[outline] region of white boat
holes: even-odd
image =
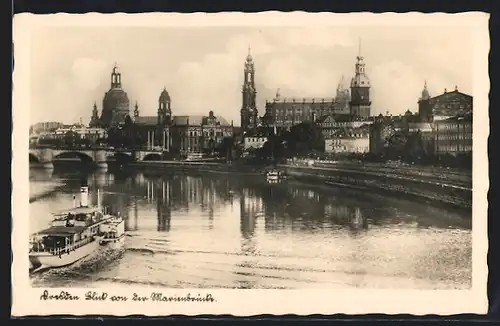
[[[96,238],[100,245],[105,245],[109,246],[113,248],[118,248],[123,242],[125,238],[125,221],[120,217],[113,217],[101,225],[100,226],[100,233]]]
[[[278,183],[283,180],[284,176],[283,175],[280,171],[276,170],[271,170],[266,173],[266,179],[268,183]]]
[[[29,256],[30,266],[38,270],[49,268],[60,267],[69,265],[87,256],[98,249],[101,243],[100,239],[110,233],[110,229],[117,225],[119,226],[115,233],[115,237],[123,237],[125,233],[124,228],[124,221],[119,217],[104,213],[100,206],[96,207],[88,207],[88,186],[81,186],[81,199],[80,206],[55,214],[54,219],[51,223],[50,227],[39,232],[31,236]],[[99,191],[98,193],[98,203],[99,201]]]

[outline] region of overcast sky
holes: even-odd
[[[31,36],[31,123],[46,121],[77,122],[81,117],[84,123],[89,122],[93,104],[96,100],[100,112],[104,93],[110,88],[110,73],[115,61],[122,71],[122,85],[131,102],[131,114],[134,102],[138,102],[142,115],[156,115],[159,94],[165,86],[172,97],[173,115],[206,114],[210,110],[239,125],[244,61],[250,45],[256,68],[257,98],[259,113],[263,115],[265,101],[272,99],[279,87],[282,98],[305,97],[332,98],[342,74],[348,81],[352,77],[360,38],[362,42],[361,50],[365,60],[367,73],[372,82],[372,113],[376,114],[388,111],[393,114],[402,113],[408,109],[416,110],[418,97],[426,79],[432,96],[458,86],[460,91],[472,94],[473,47],[472,32],[455,27],[378,27],[356,28],[321,27],[268,27],[231,27],[169,28],[121,27],[112,28],[64,27],[40,28]]]

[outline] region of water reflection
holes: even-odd
[[[101,191],[100,199],[103,206],[125,218],[127,231],[132,232],[132,237],[127,240],[131,247],[145,249],[154,253],[154,257],[139,256],[131,248],[118,265],[99,277],[109,277],[116,281],[117,274],[131,282],[158,282],[167,286],[259,288],[289,288],[332,285],[338,283],[353,287],[387,284],[384,278],[408,279],[406,286],[421,287],[435,286],[436,280],[455,286],[470,283],[471,255],[470,235],[471,219],[466,212],[452,210],[343,189],[312,187],[299,184],[268,185],[257,178],[226,175],[194,175],[170,172],[147,174],[122,171],[99,173],[79,173],[55,170],[52,174],[31,170],[31,183],[62,181],[67,185],[49,197],[32,204],[32,228],[41,227],[40,220],[56,207],[71,205],[72,195],[78,190],[82,178],[87,178],[92,202],[97,203],[97,188]],[[427,284],[423,285],[414,280],[426,280]],[[160,255],[169,255],[163,259]]]

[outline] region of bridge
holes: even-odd
[[[54,160],[55,160],[67,157],[78,157],[82,162],[94,164],[101,168],[105,168],[108,166],[108,162],[119,160],[128,161],[161,160],[163,149],[146,149],[142,148],[138,149],[122,149],[100,148],[89,149],[67,148],[34,147],[29,149],[30,162],[41,164],[44,167],[49,168],[53,167]]]

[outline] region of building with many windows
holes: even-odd
[[[358,128],[350,128],[343,131],[329,138],[325,139],[325,153],[368,153],[370,148],[370,144],[369,131],[366,127],[360,127]]]
[[[442,120],[436,121],[434,125],[435,127],[435,150],[437,155],[448,154],[453,155],[471,153],[473,148],[472,116],[472,113],[461,116],[457,116]]]
[[[466,115],[472,112],[473,106],[472,96],[463,93],[458,90],[456,86],[454,91],[449,92],[445,89],[443,94],[433,97],[430,96],[427,90],[427,83],[426,83],[421,97],[418,102],[418,112],[422,122],[432,122],[447,119],[456,116],[461,116]]]
[[[214,111],[210,111],[208,116],[189,115],[185,116],[174,116],[171,126],[172,147],[182,154],[208,152],[214,152],[223,142],[225,138],[229,138],[233,136],[233,125],[227,122],[223,117],[214,115]]]
[[[366,66],[364,62],[364,58],[358,54],[355,66],[355,73],[352,78],[349,86],[346,85],[344,77],[342,77],[337,87],[335,96],[330,98],[300,98],[282,99],[278,89],[274,99],[266,102],[265,114],[263,118],[263,125],[270,127],[284,128],[288,129],[297,124],[304,122],[315,122],[318,118],[322,118],[328,116],[345,116],[352,121],[369,120],[371,112],[371,103],[370,94],[371,82],[366,72]]]

